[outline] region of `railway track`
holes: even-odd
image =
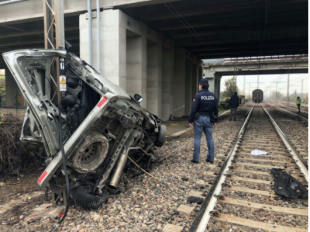
[[[214,182],[207,195],[189,231],[284,231],[307,231],[308,225],[308,199],[295,199],[283,198],[275,193],[273,188],[274,184],[272,175],[270,173],[272,168],[282,168],[306,186],[308,186],[308,170],[302,157],[295,153],[291,143],[277,125],[267,110],[262,105],[256,105],[246,119],[244,124],[239,132],[226,157],[218,156],[218,160],[225,160],[205,175],[214,175]],[[267,151],[267,155],[256,156],[251,155],[251,151],[256,149]]]
[[[302,109],[300,113],[297,112],[297,107],[295,108],[290,105],[291,106],[286,106],[283,104],[273,104],[271,105],[280,111],[285,112],[287,114],[291,115],[291,117],[293,117],[301,119],[303,121],[308,122],[308,112]]]
[[[292,103],[289,103],[289,105],[287,105],[287,102],[285,103],[282,102],[283,103],[279,102],[281,103],[278,103],[284,107],[290,108],[292,110],[296,111],[297,107],[295,102],[295,104]],[[305,111],[303,112],[308,113],[308,107],[307,103],[306,106],[303,102],[301,105],[301,111]]]
[[[292,145],[295,149],[302,157],[305,161],[306,162],[308,162],[308,145],[307,147],[308,141],[308,120],[306,119],[300,119],[300,117],[295,117],[285,111],[279,110],[271,105],[266,105],[265,107],[277,123],[278,125],[288,138],[291,141]]]
[[[178,143],[183,146],[174,150],[176,151],[168,157],[168,163],[180,163],[176,168],[171,168],[171,172],[165,179],[171,179],[171,174],[172,172],[176,179],[181,180],[170,184],[177,188],[177,193],[171,192],[168,198],[173,197],[175,207],[173,212],[164,225],[163,230],[159,230],[157,231],[170,232],[184,232],[189,231],[193,221],[201,208],[200,204],[208,193],[216,177],[213,173],[217,173],[220,169],[219,165],[225,157],[224,155],[231,149],[231,144],[237,135],[240,128],[250,111],[251,107],[247,105],[240,108],[237,112],[237,121],[229,121],[229,112],[222,115],[219,119],[219,126],[213,130],[213,138],[215,142],[216,155],[213,166],[206,162],[207,147],[204,135],[202,139],[200,160],[200,164],[193,164],[188,161],[192,158],[193,146],[192,142],[193,136],[193,130],[178,135],[178,139],[174,141],[173,146],[177,146]],[[164,172],[159,175],[163,176]],[[155,176],[160,174],[154,173]],[[185,154],[184,158],[181,157]],[[161,152],[167,152],[165,150]]]

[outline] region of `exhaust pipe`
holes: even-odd
[[[116,189],[122,174],[127,161],[127,154],[131,145],[132,145],[133,141],[138,137],[142,137],[143,135],[140,131],[134,130],[133,132],[127,140],[124,146],[121,156],[120,156],[118,161],[112,174],[111,177],[110,181],[108,185],[111,188]]]
[[[127,156],[126,155],[127,151],[127,147],[125,148],[124,148],[122,153],[116,166],[113,173],[110,181],[108,186],[111,188],[116,189],[118,184],[124,168],[126,164],[127,160]]]

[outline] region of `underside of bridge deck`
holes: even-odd
[[[172,0],[159,4],[151,4],[139,7],[116,6],[131,17],[143,22],[155,31],[160,32],[173,41],[175,46],[184,48],[202,59],[255,56],[301,54],[308,54],[308,0],[237,0],[233,1],[227,0],[186,0],[178,1]],[[0,53],[21,48],[43,47],[43,18],[34,18],[0,25]],[[79,24],[78,15],[82,12],[77,12],[65,16],[66,40],[73,44],[73,51],[79,55]]]
[[[192,52],[202,59],[233,57],[260,56],[273,55],[302,54],[308,54],[308,0],[237,0],[233,1],[227,0],[185,0],[155,5],[132,8],[121,10],[140,21],[143,21],[153,29],[161,32],[166,36],[175,42],[175,46],[183,47]]]

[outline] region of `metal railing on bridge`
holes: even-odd
[[[225,62],[253,62],[266,61],[285,60],[294,60],[308,59],[308,54],[294,54],[292,55],[284,55],[266,56],[247,57],[225,58],[224,61]]]
[[[29,1],[27,0],[0,0],[0,6],[3,5],[14,3],[25,1]]]

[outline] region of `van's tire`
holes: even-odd
[[[99,208],[105,203],[107,202],[108,198],[109,197],[103,198],[88,193],[80,186],[70,190],[70,195],[76,202],[78,204],[87,209],[95,209],[95,210]]]
[[[162,125],[160,125],[159,130],[158,136],[157,140],[156,140],[154,145],[157,147],[162,147],[164,145],[166,137],[166,126]]]

